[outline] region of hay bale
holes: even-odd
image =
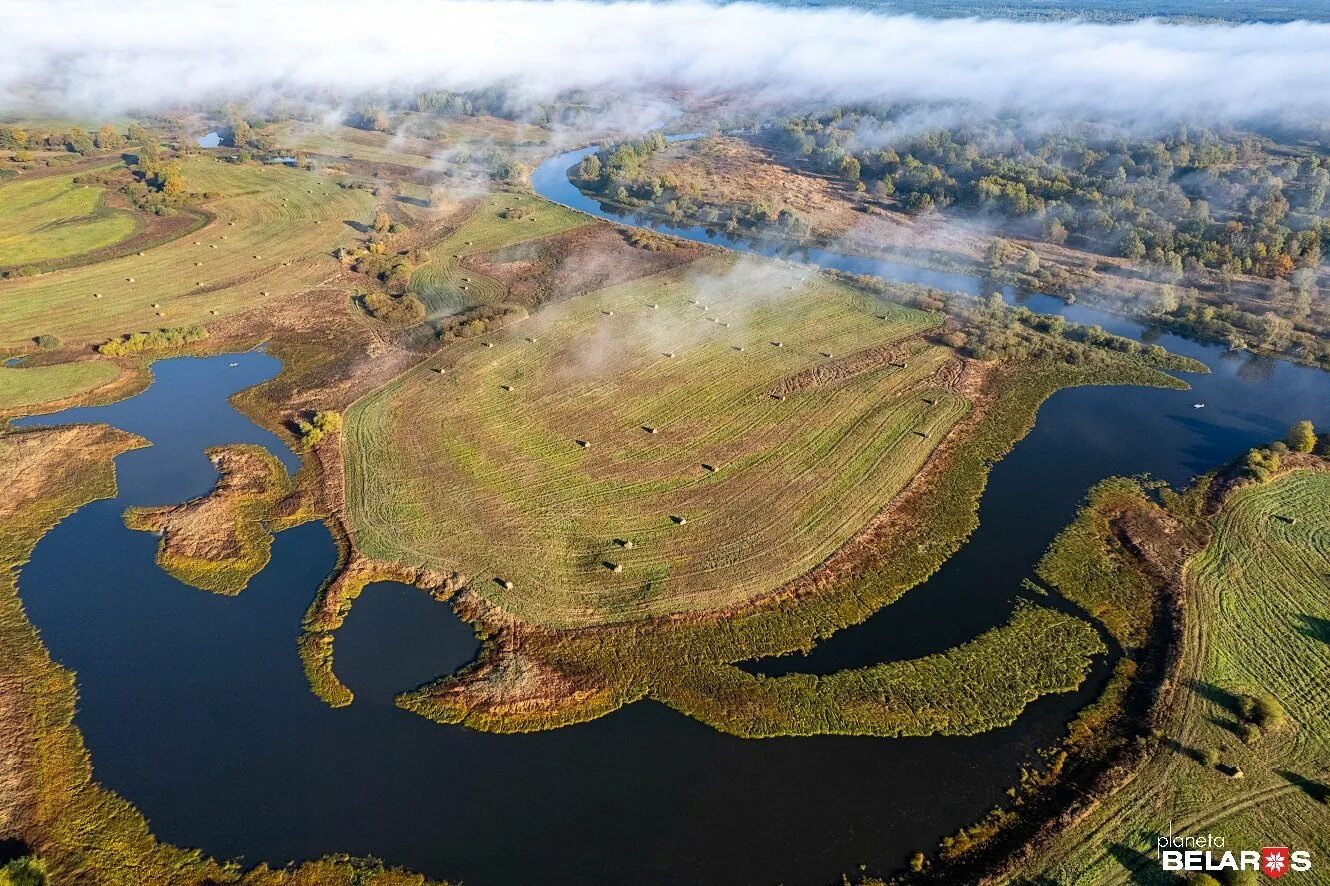
[[[671,515],[670,517],[671,521],[677,525],[684,525],[688,522],[686,518],[680,515]]]
[[[577,439],[575,442],[579,447],[584,448],[591,448],[591,441],[584,439]]]
[[[676,355],[675,354],[674,352],[665,352],[664,355],[667,358],[672,358]]]
[[[162,306],[158,303],[154,303],[150,306],[155,309],[156,309],[161,307]]]
[[[926,438],[929,436],[925,431],[916,430],[912,432],[918,436],[922,438]]]
[[[483,346],[487,348],[493,348],[494,344],[491,342],[482,342],[482,346]]]
[[[718,468],[714,465],[707,463],[702,463],[701,466],[703,469],[709,473],[714,473],[718,471]]]
[[[923,403],[930,406],[935,405],[936,400],[931,398],[922,398]]]
[[[648,434],[654,435],[658,433],[658,429],[653,426],[645,425],[641,428]]]
[[[785,401],[785,395],[777,393],[772,395],[772,398],[778,401]]]
[[[773,341],[772,340],[771,345],[778,348],[783,347],[783,342],[777,341]]]
[[[135,278],[133,277],[127,277],[126,280],[129,283],[133,283],[135,282]]]
[[[611,562],[613,561],[604,561],[604,566],[612,572],[617,574],[622,572],[623,568],[622,564]]]
[[[506,590],[512,590],[514,586],[513,582],[507,579],[500,577],[496,577],[495,582]]]
[[[508,392],[513,392],[514,388],[513,386],[504,384],[500,386],[503,391]]]
[[[634,542],[629,539],[617,539],[616,544],[623,549],[630,550],[634,548]]]

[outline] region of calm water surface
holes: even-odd
[[[308,692],[294,645],[303,611],[337,558],[326,529],[314,523],[278,535],[270,565],[236,598],[217,597],[180,584],[154,566],[155,536],[125,530],[120,515],[130,505],[173,503],[207,492],[217,477],[202,449],[232,441],[264,444],[293,469],[296,457],[226,404],[227,396],[275,375],[280,366],[268,355],[255,352],[204,359],[180,358],[157,363],[151,388],[116,405],[68,411],[24,424],[103,421],[145,436],[154,444],[118,458],[119,495],[83,508],[44,537],[19,579],[23,601],[55,658],[78,673],[79,719],[99,780],[139,806],[162,839],[251,863],[308,858],[337,851],[369,855],[468,884],[828,883],[861,864],[881,872],[983,813],[1014,780],[1035,749],[1058,738],[1067,719],[1093,695],[1105,669],[1078,692],[1037,701],[1013,727],[976,737],[887,740],[839,737],[745,741],[724,736],[654,703],[640,703],[586,725],[530,735],[496,736],[432,724],[392,706],[391,695],[469,662],[478,646],[470,627],[421,592],[388,582],[367,587],[337,638],[336,671],[358,696],[347,709],[331,710]],[[970,638],[1007,617],[1023,577],[1093,483],[1110,474],[1147,472],[1176,483],[1277,435],[1301,417],[1330,424],[1325,375],[1167,336],[1162,345],[1207,362],[1214,374],[1189,377],[1193,392],[1091,387],[1060,392],[1042,408],[1036,429],[993,469],[975,537],[933,579],[860,626],[841,632],[807,655],[762,662],[763,669],[819,671],[923,654]],[[973,278],[819,252],[805,257],[818,264],[975,292]],[[568,185],[564,172],[581,157],[576,151],[543,164],[532,177],[541,194],[593,214],[612,217]],[[1143,330],[1126,321],[1035,297],[1033,306],[1138,337]]]

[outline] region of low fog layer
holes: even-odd
[[[266,94],[319,95],[509,84],[537,99],[571,88],[676,87],[704,93],[742,92],[784,100],[968,100],[993,108],[1103,115],[1130,121],[1189,114],[1231,119],[1285,111],[1330,115],[1330,24],[1174,25],[1145,21],[1119,25],[989,20],[932,20],[838,9],[790,9],[743,3],[718,7],[699,2],[597,3],[580,0],[401,0],[383,5],[339,0],[127,0],[0,0],[0,28],[6,47],[0,55],[0,110],[30,106],[35,94],[61,111],[101,113]]]

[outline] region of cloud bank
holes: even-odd
[[[435,88],[460,90],[504,83],[533,99],[573,88],[636,90],[669,86],[697,93],[742,93],[780,101],[969,101],[992,109],[1089,114],[1128,120],[1194,115],[1230,120],[1286,112],[1330,116],[1330,24],[1178,25],[1147,21],[1116,25],[967,19],[934,20],[841,9],[790,9],[747,3],[717,6],[695,1],[602,3],[574,0],[397,0],[388,5],[336,0],[0,0],[0,110],[30,104],[35,94],[64,111],[103,114],[265,94],[340,95]]]

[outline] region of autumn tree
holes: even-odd
[[[123,147],[125,141],[112,123],[104,123],[99,127],[94,140],[95,146],[102,150],[114,150]]]
[[[1295,452],[1306,453],[1312,452],[1316,445],[1317,439],[1313,424],[1308,420],[1303,420],[1294,425],[1290,430],[1287,439],[1288,446]]]

